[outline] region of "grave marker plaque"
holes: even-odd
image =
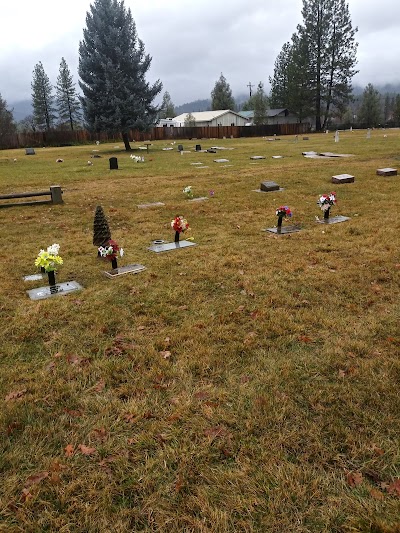
[[[253,160],[257,160],[266,159],[266,157],[264,156],[251,156],[250,159]]]
[[[28,155],[36,155],[35,152],[34,148],[26,148],[25,150],[25,154]]]
[[[197,151],[201,151],[201,145],[200,144],[196,144],[195,149]]]
[[[261,182],[260,186],[260,190],[264,192],[276,191],[280,189],[279,185],[273,181],[264,181],[266,182]]]
[[[353,183],[355,180],[354,176],[347,174],[342,174],[340,175],[336,175],[332,176],[331,181],[331,182],[335,184],[348,183]]]
[[[195,243],[185,240],[182,241],[169,243],[161,243],[155,242],[147,249],[156,253],[165,252],[173,250],[175,250],[187,247],[196,246],[196,243]]]
[[[397,169],[391,168],[383,168],[381,169],[377,169],[376,174],[380,176],[397,176],[398,174],[398,173]]]

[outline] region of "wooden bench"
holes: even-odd
[[[17,193],[2,195],[0,195],[0,208],[7,207],[22,206],[44,204],[62,204],[63,202],[62,196],[63,192],[60,185],[51,186],[49,191],[34,192],[24,193]],[[47,200],[38,200],[22,202],[2,202],[2,200],[6,200],[23,198],[36,197],[41,197],[43,196],[48,196],[51,198]]]

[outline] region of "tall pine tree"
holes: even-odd
[[[0,141],[3,136],[11,134],[16,133],[16,126],[14,122],[13,113],[12,111],[8,109],[7,102],[2,98],[0,93]]]
[[[235,110],[235,101],[232,95],[232,92],[230,86],[221,72],[220,78],[217,81],[211,93],[211,104],[212,110]]]
[[[168,91],[165,91],[164,95],[162,100],[160,113],[159,117],[163,119],[169,118],[173,118],[175,115],[175,110],[174,105],[171,99],[171,97]]]
[[[35,65],[33,73],[33,79],[31,84],[32,92],[32,103],[34,119],[38,128],[48,130],[52,127],[56,117],[55,113],[54,102],[53,88],[41,62],[40,62]]]
[[[161,92],[162,84],[158,81],[151,85],[146,81],[145,76],[151,64],[151,58],[145,51],[143,42],[138,38],[131,10],[125,8],[123,0],[95,0],[86,16],[86,27],[83,31],[84,37],[79,46],[79,66],[80,86],[83,92],[82,103],[85,121],[89,129],[98,132],[121,133],[126,150],[131,150],[129,142],[129,130],[134,128],[145,131],[156,121],[158,110],[153,104],[154,98]]]
[[[381,121],[382,117],[381,97],[379,92],[375,89],[373,85],[369,83],[364,90],[362,97],[361,106],[359,112],[359,121],[367,127],[375,127],[379,125]]]
[[[254,124],[256,125],[263,124],[267,124],[268,118],[268,99],[265,93],[263,84],[260,82],[257,87],[257,90],[254,96],[252,96],[253,101],[254,105]]]
[[[81,120],[81,108],[73,79],[68,66],[64,58],[62,58],[60,64],[56,87],[56,105],[57,103],[59,117],[62,122],[68,122],[72,131],[75,125]]]
[[[355,73],[357,45],[355,35],[357,28],[353,29],[347,2],[343,0],[303,0],[303,23],[297,27],[297,32],[293,35],[291,43],[286,43],[276,61],[274,75],[271,80],[273,104],[279,103],[285,107],[289,107],[300,115],[300,120],[311,113],[315,116],[316,131],[325,129],[333,111],[343,113],[351,97],[351,81]]]

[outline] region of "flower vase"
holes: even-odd
[[[50,271],[46,273],[48,274],[48,279],[50,287],[50,291],[51,293],[55,293],[57,292],[57,288],[55,278],[55,273],[54,271]]]
[[[175,233],[175,237],[174,242],[177,243],[178,243],[180,238],[180,234],[177,230]]]
[[[277,232],[280,233],[281,233],[282,224],[283,216],[279,216],[278,219],[277,228]]]
[[[328,220],[329,219],[330,211],[330,207],[324,211],[324,220]]]
[[[118,259],[114,258],[112,260],[112,269],[117,269],[118,267],[117,260]]]

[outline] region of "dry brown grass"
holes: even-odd
[[[2,241],[1,283],[1,397],[20,396],[3,402],[1,413],[1,442],[0,531],[15,532],[265,532],[400,532],[400,495],[393,483],[400,478],[399,427],[400,400],[399,327],[399,178],[376,177],[376,168],[399,165],[399,130],[373,132],[372,139],[367,140],[364,132],[342,133],[339,145],[333,143],[333,135],[311,135],[309,141],[247,139],[200,141],[205,148],[214,144],[236,148],[217,155],[230,159],[231,168],[213,163],[214,154],[183,154],[162,151],[163,143],[155,143],[145,165],[133,163],[124,152],[118,153],[120,171],[109,172],[107,158],[118,151],[111,145],[100,145],[102,159],[94,159],[92,168],[85,165],[94,146],[38,149],[34,157],[17,150],[3,152],[0,167],[1,193],[45,189],[58,182],[64,188],[65,205],[0,209]],[[34,303],[24,291],[38,284],[22,282],[22,275],[34,272],[33,262],[39,249],[59,241],[64,264],[56,277],[60,281],[75,279],[84,286],[83,292]],[[92,245],[93,212],[99,203],[107,214],[113,236],[128,252],[120,264],[142,262],[147,271],[109,281]],[[177,213],[187,216],[197,247],[157,256],[146,249],[154,238],[172,239],[169,222]],[[347,223],[324,226],[315,223],[318,195],[332,191],[331,174],[354,173],[355,184],[336,186],[339,201],[335,213],[352,217]],[[276,223],[275,208],[282,204],[290,205],[301,233],[277,237],[261,230]],[[300,152],[312,149],[356,154],[351,159],[305,160]],[[188,203],[181,190],[191,184],[199,197],[214,189],[215,197],[203,203]],[[265,194],[251,192],[265,179],[275,179],[285,191]],[[136,204],[165,201],[165,207],[140,211]],[[251,166],[249,155],[267,155],[267,159]],[[190,162],[205,161],[209,169],[195,169]],[[186,148],[199,141],[183,141]]]

